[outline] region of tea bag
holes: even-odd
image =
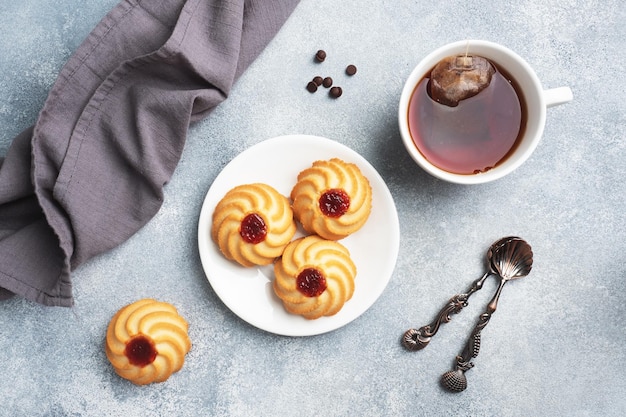
[[[462,55],[445,58],[438,62],[431,72],[430,81],[430,95],[433,100],[450,107],[456,107],[460,101],[476,95],[489,86],[492,76],[495,72],[493,65],[486,59],[480,56]]]

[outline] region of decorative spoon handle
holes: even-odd
[[[405,332],[402,339],[402,345],[407,349],[413,351],[421,350],[427,346],[432,338],[437,332],[441,324],[451,321],[451,315],[459,313],[462,309],[468,305],[468,301],[471,295],[482,288],[484,282],[491,272],[486,272],[482,277],[474,281],[469,289],[466,293],[454,295],[439,312],[436,318],[433,322],[418,329],[410,329]]]
[[[456,365],[457,369],[468,370],[474,366],[471,360],[477,357],[479,352],[481,341],[481,334],[482,330],[488,323],[493,312],[486,312],[481,315],[466,344],[461,354],[456,357]]]
[[[496,309],[498,300],[504,285],[508,280],[502,279],[497,290],[488,305],[485,312],[479,316],[478,321],[469,337],[467,342],[463,350],[456,358],[456,365],[454,370],[446,372],[442,376],[442,383],[445,388],[453,392],[459,392],[464,390],[468,385],[464,373],[475,365],[470,361],[477,356],[479,352],[481,341],[481,333],[483,329],[489,322],[492,315]]]

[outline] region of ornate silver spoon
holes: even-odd
[[[488,271],[481,277],[473,282],[471,286],[466,293],[454,295],[440,311],[433,322],[418,329],[411,328],[405,332],[402,338],[402,345],[407,349],[413,351],[421,350],[427,346],[432,338],[437,332],[441,324],[451,321],[451,315],[459,313],[462,309],[468,305],[468,300],[473,293],[481,289],[485,280],[489,276],[497,273],[492,266],[492,259],[496,250],[500,252],[505,248],[517,241],[522,239],[515,237],[505,237],[493,243],[490,247],[487,253],[487,259]]]
[[[490,262],[492,270],[500,276],[501,280],[499,285],[485,312],[480,317],[461,354],[456,357],[456,366],[454,370],[443,373],[441,381],[443,386],[447,389],[454,392],[461,392],[467,388],[467,383],[465,372],[475,365],[470,361],[478,355],[481,341],[481,331],[488,323],[492,315],[496,311],[497,305],[503,286],[510,280],[527,276],[532,269],[533,253],[530,244],[519,238],[511,238],[512,240],[503,243],[499,246],[492,247],[493,255]]]

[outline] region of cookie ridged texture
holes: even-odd
[[[316,234],[327,239],[339,240],[359,230],[366,222],[370,214],[372,206],[372,190],[369,181],[361,172],[357,165],[335,158],[328,160],[317,161],[298,175],[297,182],[291,192],[294,215],[301,223],[307,232]],[[350,197],[350,204],[346,213],[338,217],[328,217],[321,211],[319,200],[326,191],[334,189],[342,190]]]
[[[184,318],[179,315],[177,309],[171,304],[150,299],[142,299],[120,309],[111,320],[106,333],[105,348],[106,355],[118,375],[138,385],[143,385],[155,382],[162,382],[181,369],[184,363],[185,356],[191,348],[191,341],[188,335],[188,324]],[[127,344],[140,335],[151,341],[156,351],[155,360],[143,367],[132,363],[125,353]]]
[[[276,262],[274,266],[275,277],[273,287],[276,294],[282,301],[285,308],[289,313],[301,315],[308,319],[315,319],[325,316],[331,316],[339,312],[347,301],[351,299],[354,292],[357,269],[347,248],[338,242],[324,239],[316,235],[312,235],[295,240],[287,246],[281,259]],[[320,295],[313,297],[306,296],[297,289],[297,277],[306,268],[315,268],[324,275],[327,287]]]
[[[214,212],[211,233],[212,237],[225,257],[247,267],[255,265],[268,265],[281,255],[285,247],[292,239],[296,231],[296,226],[292,210],[288,199],[269,185],[260,183],[240,185],[230,190],[217,205]],[[267,235],[261,243],[250,243],[245,241],[240,234],[241,223],[246,216],[251,214],[256,214],[262,218],[267,228]]]

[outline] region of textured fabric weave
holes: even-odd
[[[190,122],[203,118],[227,97],[233,84],[273,37],[297,5],[298,0],[182,0],[154,1],[125,0],[118,4],[97,26],[64,66],[52,88],[36,123],[15,138],[0,166],[0,300],[15,294],[46,305],[71,306],[73,302],[70,273],[83,262],[124,242],[155,215],[163,203],[163,188],[170,178],[180,158]]]

